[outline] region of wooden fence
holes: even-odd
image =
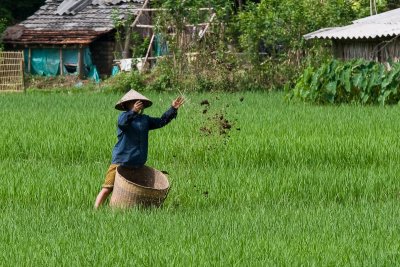
[[[0,52],[0,92],[9,91],[24,91],[24,57],[23,52]]]

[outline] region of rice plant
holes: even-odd
[[[106,206],[98,211],[93,210],[94,201],[111,158],[111,151],[116,139],[115,135],[118,112],[112,109],[120,95],[95,93],[71,94],[63,93],[0,94],[0,175],[1,179],[0,196],[2,211],[0,223],[0,259],[3,266],[107,266],[232,266],[297,266],[301,265],[394,266],[400,261],[400,213],[399,204],[400,192],[399,107],[317,106],[300,103],[286,104],[281,93],[184,93],[191,101],[180,110],[177,119],[164,128],[150,133],[148,165],[168,172],[172,187],[162,209],[134,209],[123,212],[113,211]],[[161,115],[178,93],[146,93],[155,104],[144,113],[154,116]],[[220,127],[226,119],[231,127],[222,132]]]

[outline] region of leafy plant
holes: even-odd
[[[143,43],[147,41],[136,32],[132,31],[131,25],[135,17],[132,14],[128,15],[121,15],[118,9],[113,9],[111,17],[112,21],[116,30],[115,33],[115,38],[117,47],[117,51],[115,51],[115,58],[128,58],[132,49],[133,56],[137,56],[142,54],[143,47],[142,49]]]
[[[119,73],[115,76],[107,80],[102,86],[102,91],[107,92],[125,93],[131,89],[137,90],[141,90],[145,88],[144,77],[137,71],[133,71],[131,72],[121,72]]]
[[[395,104],[399,102],[400,98],[400,63],[395,63],[391,64],[387,67],[380,63],[372,61],[356,60],[345,62],[333,60],[324,64],[317,69],[310,67],[306,68],[298,80],[293,90],[289,90],[289,98],[296,98],[319,104],[348,103],[375,104]]]

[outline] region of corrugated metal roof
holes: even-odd
[[[322,29],[315,32],[304,35],[304,39],[311,39],[315,38],[324,39],[372,39],[380,37],[392,37],[396,36],[400,34],[400,24],[372,24],[360,23],[358,24],[353,24],[348,26]]]
[[[128,0],[93,0],[92,3],[94,5],[114,5],[118,4],[122,2],[123,2],[127,3],[132,1]]]
[[[86,8],[87,5],[91,4],[91,1],[93,0],[65,0],[59,5],[57,9],[56,14],[61,15],[67,14],[70,15],[74,15],[85,8]]]
[[[363,23],[373,23],[392,24],[400,24],[400,9],[395,9],[390,11],[360,19],[353,21],[354,24]]]
[[[304,39],[371,39],[385,37],[394,37],[400,34],[400,9],[396,9],[391,11],[353,21],[353,24],[347,26],[341,27],[337,27],[321,29],[317,31],[304,35]]]

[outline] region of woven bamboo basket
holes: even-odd
[[[138,169],[132,169],[121,166],[117,167],[113,192],[110,202],[110,207],[121,208],[127,208],[139,205],[145,207],[154,206],[159,207],[163,202],[167,196],[170,186],[167,176],[160,171],[150,167],[144,166]]]

